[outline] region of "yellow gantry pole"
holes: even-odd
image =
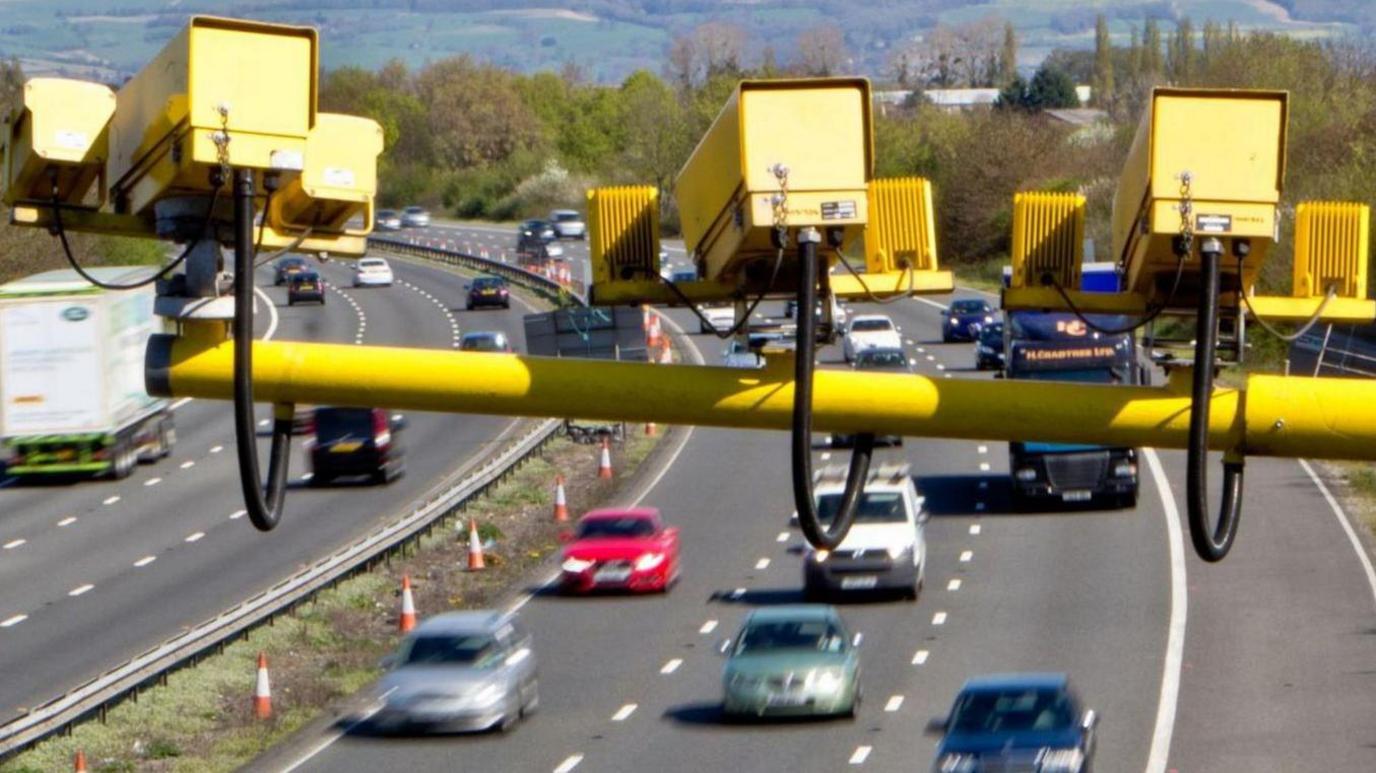
[[[774,355],[764,371],[430,350],[289,342],[254,342],[254,395],[263,402],[379,406],[396,409],[538,417],[577,417],[754,429],[788,429],[792,410],[792,362],[787,356]],[[917,437],[1013,440],[1184,448],[1190,415],[1189,372],[1183,368],[1163,387],[1134,387],[1027,381],[935,379],[917,375],[818,370],[815,377],[813,429],[822,433],[871,431]],[[1376,382],[1342,379],[1252,376],[1245,390],[1217,389],[1211,409],[1210,448],[1253,455],[1376,460]],[[149,393],[225,400],[232,399],[232,342],[156,335],[149,347]]]

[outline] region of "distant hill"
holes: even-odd
[[[348,64],[375,67],[394,57],[415,64],[463,53],[522,71],[576,66],[596,80],[616,81],[638,68],[662,71],[672,39],[709,20],[725,21],[746,30],[748,60],[757,61],[769,46],[778,61],[788,62],[798,33],[817,24],[835,24],[843,30],[851,71],[883,76],[894,49],[940,25],[1015,23],[1022,39],[1022,66],[1031,67],[1055,47],[1089,47],[1095,18],[1101,11],[1111,19],[1114,33],[1126,39],[1130,26],[1151,15],[1168,24],[1186,15],[1198,24],[1211,20],[1311,37],[1373,32],[1376,28],[1376,3],[1371,0],[955,0],[349,0],[0,0],[0,56],[20,58],[29,73],[64,73],[116,82],[141,67],[193,12],[316,25],[322,33],[322,63],[330,68]]]

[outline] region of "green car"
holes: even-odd
[[[859,682],[858,634],[853,640],[835,608],[826,605],[792,605],[751,611],[736,638],[722,644],[728,658],[723,675],[724,690],[723,713],[728,717],[835,715],[854,716],[861,701]]]

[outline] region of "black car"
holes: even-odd
[[[300,257],[290,256],[279,259],[274,265],[274,286],[284,285],[294,275],[309,268],[306,260]]]
[[[977,334],[975,352],[976,370],[994,369],[1003,369],[1005,363],[1004,350],[1004,329],[1002,321],[980,327]]]
[[[288,281],[287,299],[289,306],[299,302],[314,301],[323,305],[326,301],[324,280],[318,273],[312,270],[305,270],[293,274]]]
[[[475,278],[469,285],[466,306],[469,311],[481,307],[500,307],[506,309],[510,309],[510,299],[509,288],[505,279],[498,277],[484,277]]]
[[[528,220],[523,222],[518,226],[517,237],[517,252],[523,254],[539,254],[543,255],[547,244],[557,239],[556,231],[550,223],[542,220]]]
[[[913,373],[909,360],[904,350],[891,348],[873,348],[859,351],[852,363],[852,369],[879,372]],[[851,434],[831,433],[829,443],[831,448],[850,448],[854,446],[855,436]],[[875,435],[875,446],[901,446],[903,441],[900,435]]]
[[[1096,713],[1083,709],[1065,674],[999,674],[968,679],[958,695],[949,716],[929,723],[929,732],[943,734],[931,771],[970,773],[1016,770],[1090,773],[1095,745]]]
[[[977,327],[988,325],[994,322],[995,311],[986,300],[974,299],[962,299],[952,302],[942,315],[942,334],[944,342],[974,339]]]
[[[404,418],[379,408],[319,407],[314,410],[313,424],[314,434],[310,450],[312,473],[311,486],[324,486],[341,477],[365,476],[373,483],[386,483],[401,477],[405,472],[404,453],[400,438],[406,423]]]

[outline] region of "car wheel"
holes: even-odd
[[[1137,506],[1137,495],[1136,491],[1131,493],[1119,495],[1116,505],[1121,509],[1135,509]]]
[[[511,732],[517,724],[520,718],[520,712],[518,708],[518,711],[512,714],[504,715],[497,724],[496,729],[503,734]]]
[[[309,481],[309,485],[314,488],[321,488],[329,485],[332,481],[332,476],[322,474],[317,472],[313,474]]]
[[[538,685],[532,682],[530,696],[526,700],[520,711],[523,719],[528,717],[535,713],[539,707],[539,700]]]

